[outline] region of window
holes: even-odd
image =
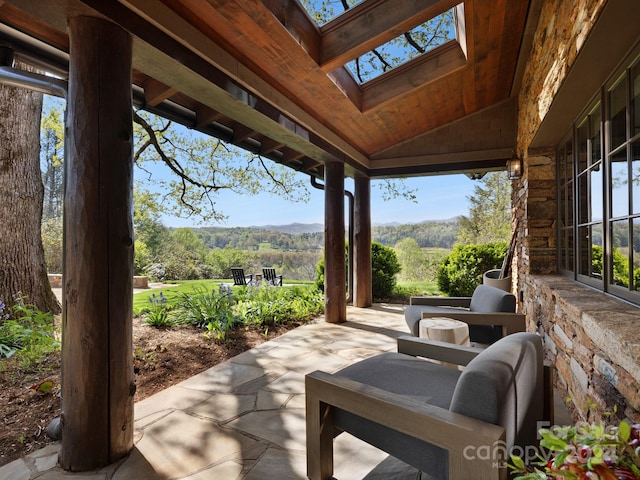
[[[640,304],[640,61],[636,61],[612,82],[603,88],[601,94],[602,101],[595,102],[579,120],[557,151],[559,197],[558,206],[559,263],[561,271],[571,274],[578,280]]]

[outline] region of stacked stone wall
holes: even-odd
[[[534,150],[529,148],[553,101],[607,0],[546,0],[543,4],[532,50],[526,66],[518,102],[517,154],[524,162],[523,177],[514,182],[512,204],[517,240],[512,273],[520,310],[527,315],[527,329],[544,335],[546,355],[554,367],[556,389],[567,401],[569,410],[575,420],[610,420],[609,414],[619,419],[627,418],[634,422],[640,422],[640,332],[637,308],[603,293],[557,275],[557,192],[555,146]]]
[[[521,155],[526,152],[550,107],[554,97],[565,79],[580,50],[607,0],[547,0],[543,4],[537,28],[534,37],[533,47],[525,69],[522,86],[518,100],[518,121],[517,150]]]
[[[529,330],[540,332],[544,337],[546,358],[554,365],[555,387],[565,401],[574,420],[611,422],[612,417],[618,421],[626,418],[635,423],[640,422],[640,359],[638,355],[640,344],[640,332],[637,328],[638,311],[636,307],[617,300],[603,293],[559,276],[541,276],[531,275],[524,287],[525,301],[523,307],[526,314]]]

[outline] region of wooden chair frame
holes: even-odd
[[[245,275],[243,268],[236,267],[232,267],[231,270],[234,282],[234,286],[248,286],[253,285],[253,274]]]
[[[336,375],[315,371],[305,377],[307,453],[307,476],[312,480],[329,480],[333,478],[333,438],[341,432],[333,425],[332,409],[341,409],[409,436],[442,448],[448,452],[449,479],[470,478],[469,468],[473,468],[473,479],[506,480],[509,473],[504,463],[506,458],[482,458],[478,456],[470,463],[467,452],[477,452],[480,447],[494,446],[505,440],[505,428],[420,402]],[[409,336],[403,336],[398,339],[398,352],[465,366],[481,352],[483,348],[461,346]],[[552,412],[553,393],[550,383],[545,383],[544,402],[544,412]],[[506,452],[495,449],[500,455]]]
[[[307,476],[312,480],[329,480],[333,478],[333,438],[338,432],[332,422],[332,409],[338,408],[420,440],[427,442],[447,450],[449,461],[449,478],[455,479],[468,478],[470,462],[465,458],[465,449],[476,449],[505,440],[504,428],[451,412],[445,409],[423,403],[339,376],[316,371],[305,377],[307,433]],[[465,365],[483,349],[460,346],[407,336],[398,341],[398,352],[413,355],[419,351],[421,356],[450,363]],[[496,468],[495,459],[487,460],[478,459],[473,462],[474,478],[507,480],[507,468]],[[406,345],[413,345],[409,350],[405,350]]]
[[[263,272],[263,280],[267,282],[268,284],[276,286],[282,286],[282,275],[276,275],[276,270],[272,267],[262,268]]]

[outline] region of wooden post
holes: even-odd
[[[58,461],[65,470],[84,471],[105,466],[128,454],[133,449],[133,397],[135,390],[132,351],[132,300],[133,244],[132,206],[133,178],[132,145],[133,141],[131,77],[132,59],[132,41],[129,34],[111,22],[92,17],[78,16],[69,20],[70,52],[70,74],[66,124],[66,174],[64,234],[64,283],[62,357],[62,444]]]
[[[342,163],[335,162],[325,164],[325,218],[324,225],[325,247],[325,276],[324,280],[325,298],[325,320],[330,323],[338,323],[346,321],[346,288],[345,235],[344,190],[344,167]]]
[[[354,186],[355,188],[355,215],[354,276],[354,306],[363,308],[370,307],[373,301],[372,288],[371,227],[370,188],[370,179],[367,177],[356,177]]]

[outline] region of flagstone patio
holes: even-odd
[[[146,479],[225,480],[306,479],[304,375],[317,369],[332,372],[371,355],[396,349],[396,337],[408,333],[401,305],[378,304],[368,309],[348,308],[349,322],[338,325],[325,323],[323,318],[289,332],[137,403],[135,407],[135,448],[128,458],[95,472],[69,473],[56,467],[59,444],[54,444],[0,468],[0,480],[56,480],[60,479],[103,480]],[[335,439],[335,479],[417,479],[418,471],[346,434]]]

